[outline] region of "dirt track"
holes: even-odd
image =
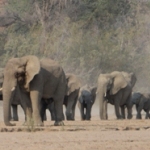
[[[65,126],[57,127],[53,126],[53,122],[48,119],[48,121],[44,122],[45,126],[40,128],[28,127],[21,126],[24,120],[24,116],[22,111],[23,110],[19,109],[19,113],[20,121],[16,123],[18,125],[14,127],[8,127],[4,126],[3,122],[2,114],[0,119],[0,129],[1,133],[0,139],[1,143],[0,146],[0,150],[4,149],[11,150],[22,150],[26,149],[31,150],[45,150],[49,149],[54,150],[87,150],[91,149],[96,150],[118,150],[122,149],[129,150],[146,150],[150,149],[150,121],[145,119],[141,120],[135,120],[135,115],[132,120],[116,120],[113,111],[113,107],[109,107],[109,120],[105,121],[102,121],[99,119],[98,110],[95,105],[93,109],[92,116],[93,116],[91,121],[80,121],[79,113],[77,107],[76,121],[65,121]],[[0,109],[0,113],[2,113],[2,109]]]

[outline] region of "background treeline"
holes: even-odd
[[[0,67],[4,67],[8,59],[12,57],[18,57],[30,54],[36,55],[41,58],[44,57],[48,57],[59,61],[64,68],[65,72],[69,72],[74,73],[81,77],[82,81],[85,83],[95,84],[99,73],[103,73],[110,72],[114,70],[133,72],[137,74],[138,81],[135,87],[137,90],[148,91],[150,86],[150,18],[149,20],[150,12],[150,1],[136,0],[9,0],[5,0],[6,4],[1,7],[0,24]]]

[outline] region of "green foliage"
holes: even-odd
[[[126,0],[85,0],[81,1],[77,0],[40,0],[30,1],[26,0],[22,1],[18,0],[9,0],[5,8],[9,13],[7,14],[16,19],[15,23],[8,27],[2,32],[0,34],[0,52],[1,66],[4,66],[7,61],[10,57],[23,56],[29,54],[37,55],[39,58],[46,57],[58,60],[62,65],[65,71],[68,72],[74,73],[81,77],[83,83],[96,84],[99,73],[104,73],[116,70],[134,72],[140,77],[144,76],[140,82],[138,83],[144,86],[145,81],[150,81],[149,72],[150,74],[149,61],[149,41],[150,37],[149,24],[150,24],[149,17],[150,13],[149,8],[149,2],[134,2]]]

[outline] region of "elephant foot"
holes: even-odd
[[[69,119],[66,121],[76,121],[73,119]]]
[[[64,125],[63,121],[55,121],[54,126],[64,126]]]
[[[101,120],[108,120],[105,118],[101,118]]]
[[[141,115],[138,115],[137,114],[136,119],[142,119]]]
[[[41,121],[37,122],[33,122],[33,125],[37,127],[42,126],[44,126],[44,123]]]
[[[131,119],[132,119],[132,117],[134,116],[130,115],[126,118]]]
[[[7,126],[17,126],[15,125],[17,124],[8,122],[4,124]]]
[[[123,120],[125,118],[120,117],[118,118],[116,119],[118,120]]]
[[[11,121],[19,121],[19,119],[13,118],[12,117]]]
[[[118,121],[119,120],[123,120],[124,119],[123,116],[119,115],[121,116],[117,116]]]
[[[25,126],[29,125],[28,124],[26,121],[21,125]]]
[[[26,121],[22,124],[25,126],[33,126],[37,127],[44,126],[44,123],[43,122],[35,123],[34,124],[33,120],[28,120],[30,121]]]
[[[68,121],[74,121],[76,119],[71,118],[67,118]]]
[[[104,116],[106,117],[100,117],[101,120],[108,120],[108,117]]]

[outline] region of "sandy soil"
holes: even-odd
[[[16,123],[16,127],[6,127],[3,122],[2,103],[1,101],[0,106],[0,132],[1,130],[0,137],[0,150],[6,149],[9,150],[26,150],[24,149],[31,150],[48,150],[46,149],[55,150],[90,150],[88,149],[97,150],[142,150],[148,150],[150,146],[150,121],[144,119],[140,120],[136,120],[134,115],[132,120],[115,120],[114,110],[112,106],[109,106],[108,116],[109,114],[109,120],[105,121],[100,121],[98,113],[99,111],[96,105],[93,108],[92,113],[92,117],[91,121],[80,121],[80,115],[77,107],[76,114],[76,121],[64,121],[65,126],[57,127],[53,126],[54,122],[50,121],[49,113],[47,110],[48,121],[44,121],[45,127],[35,128],[29,125],[28,127],[22,126],[24,119],[23,111],[19,107],[19,117],[20,121]],[[135,110],[134,113],[135,114]]]

